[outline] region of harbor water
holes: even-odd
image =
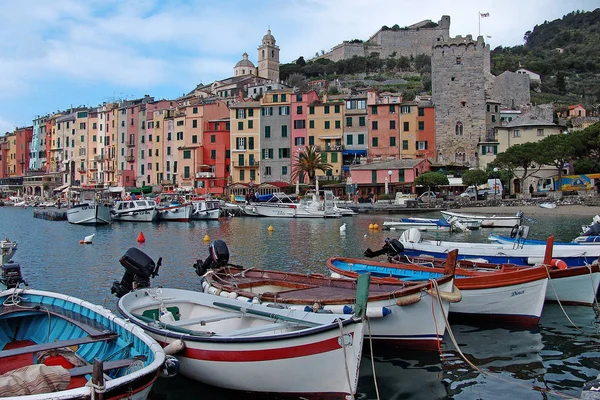
[[[194,261],[207,258],[210,241],[224,240],[229,248],[231,263],[252,267],[307,273],[328,273],[324,262],[331,256],[361,257],[365,249],[380,249],[386,237],[397,237],[402,232],[368,228],[372,223],[381,227],[388,215],[366,214],[338,219],[293,219],[224,217],[217,221],[195,221],[188,223],[143,223],[115,222],[108,226],[90,227],[72,225],[64,221],[50,221],[33,218],[32,208],[0,207],[0,237],[16,241],[20,246],[13,260],[19,263],[30,287],[73,295],[115,310],[116,298],[109,293],[112,282],[121,279],[124,270],[119,263],[120,257],[131,247],[139,248],[155,260],[162,256],[162,266],[154,284],[198,291],[200,279],[191,267]],[[532,331],[490,325],[452,325],[439,352],[415,352],[399,351],[363,356],[357,399],[545,399],[578,398],[584,383],[595,378],[600,372],[600,340],[599,321],[594,308],[546,304],[538,327]],[[178,377],[159,380],[153,389],[151,399],[237,399],[248,395],[210,387]],[[591,222],[590,216],[537,216],[529,221],[531,238],[543,239],[552,234],[559,240],[568,241],[578,235],[582,225]],[[485,241],[490,229],[453,235],[452,240]],[[449,239],[448,233],[427,232],[422,235],[427,238]],[[92,245],[79,244],[83,237],[95,234]],[[136,242],[141,231],[146,243]],[[462,359],[462,355],[478,368],[474,368]],[[438,213],[429,213],[422,216],[439,217]],[[496,231],[508,235],[510,228]],[[346,223],[345,233],[341,233],[339,227]]]

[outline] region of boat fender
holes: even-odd
[[[395,303],[399,306],[406,306],[410,305],[415,304],[420,301],[421,297],[421,293],[416,293],[411,295],[410,295],[402,297],[403,298],[396,299]]]
[[[207,293],[212,294],[217,294],[217,288],[216,288],[213,286],[209,286],[206,291]]]
[[[510,237],[514,239],[516,237],[519,230],[519,224],[515,224],[512,228],[510,233]]]
[[[233,299],[234,299],[238,298],[238,294],[235,292],[230,292],[228,296],[226,297]]]
[[[254,297],[251,302],[254,304],[260,304],[260,301],[258,297]]]
[[[180,366],[179,361],[177,358],[171,355],[167,355],[163,364],[160,370],[160,377],[169,378],[173,377],[178,374]]]
[[[331,278],[340,279],[344,277],[338,273],[334,272],[332,272],[330,276]]]
[[[227,299],[230,295],[230,292],[225,291],[223,290],[219,290],[221,291],[217,294],[221,297],[227,297]]]
[[[178,353],[184,349],[185,348],[185,344],[183,340],[179,339],[177,339],[170,343],[162,349],[167,355],[174,355]]]
[[[238,300],[246,302],[252,302],[252,299],[249,298],[244,296],[238,296],[237,299]]]
[[[550,264],[552,265],[550,266],[556,267],[561,270],[567,269],[567,264],[563,260],[557,259],[552,259]]]
[[[442,300],[451,303],[456,303],[461,301],[462,299],[462,294],[458,288],[458,287],[454,286],[452,292],[439,292],[439,295]],[[431,289],[427,289],[427,293],[428,293],[433,296],[437,296],[438,292],[432,291]]]
[[[368,318],[379,318],[384,317],[392,313],[392,312],[389,308],[385,307],[368,307],[367,305],[366,316]]]
[[[352,314],[354,311],[352,306],[346,305],[327,305],[322,308],[326,311],[338,314]]]

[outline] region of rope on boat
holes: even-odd
[[[531,388],[518,382],[510,381],[500,376],[492,374],[490,371],[480,368],[467,359],[467,358],[461,350],[452,331],[447,317],[445,313],[442,313],[444,318],[446,329],[456,349],[463,361],[467,363],[470,367],[486,376],[488,376],[502,381],[509,384],[520,386],[527,389]],[[557,396],[558,397],[569,399],[578,399],[580,398],[559,392],[533,385],[532,387],[536,391]],[[439,292],[439,287],[436,280],[431,280],[432,283],[435,290]],[[434,296],[438,301],[440,307],[443,307],[442,301],[439,296]],[[442,359],[444,359],[440,348],[440,355]]]
[[[585,332],[578,326],[573,322],[567,313],[563,306],[555,289],[552,278],[551,278],[548,266],[545,266],[545,270],[546,270],[549,282],[557,302],[561,309],[563,313],[574,328],[581,332],[585,334]]]
[[[367,322],[368,331],[369,337],[370,352],[372,368],[373,377],[377,400],[380,400],[380,396],[377,381],[375,365],[374,361],[373,346],[371,333],[370,324],[370,320],[369,318],[365,318]]]
[[[338,318],[337,320],[340,331],[340,340],[342,344],[344,357],[345,369],[346,374],[347,382],[349,386],[349,392],[351,396],[352,399],[354,399],[354,392],[352,389],[351,379],[350,379],[348,363],[346,351],[346,344],[344,339],[344,335],[343,326],[341,319]]]
[[[34,307],[28,307],[20,305],[22,300],[28,300],[24,297],[21,297],[18,287],[15,287],[10,295],[9,294],[3,303],[3,306],[12,306],[24,309],[35,309],[41,311],[45,311],[48,316],[48,324],[47,341],[50,341],[51,325],[52,320],[50,312],[47,307],[41,305]]]

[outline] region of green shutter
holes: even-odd
[[[493,154],[496,155],[498,151],[497,147],[499,146],[495,145],[494,148]]]
[[[486,155],[487,151],[486,146],[482,146],[482,155]]]

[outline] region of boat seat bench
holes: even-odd
[[[139,357],[119,360],[109,361],[103,361],[103,371],[107,371],[120,368],[129,367],[133,363],[138,360],[143,361],[147,360],[145,356],[137,356]],[[69,373],[72,377],[85,375],[92,374],[93,370],[93,363],[88,365],[78,367],[74,367],[68,370]]]
[[[92,336],[88,336],[80,338],[58,341],[47,343],[38,344],[6,350],[0,351],[0,359],[2,358],[19,355],[37,352],[78,345],[87,344],[102,341],[109,341],[118,338],[119,335],[113,332],[108,332],[103,335]]]
[[[273,323],[265,325],[254,327],[243,328],[238,330],[217,334],[220,336],[242,336],[271,331],[271,330],[275,330],[285,328],[290,326],[288,322],[276,322],[278,323]]]
[[[239,318],[243,316],[242,314],[235,314],[230,312],[230,313],[215,314],[215,315],[201,317],[190,319],[185,319],[168,323],[170,324],[168,325],[180,327],[192,325],[197,324],[201,324],[218,321],[235,318]]]

